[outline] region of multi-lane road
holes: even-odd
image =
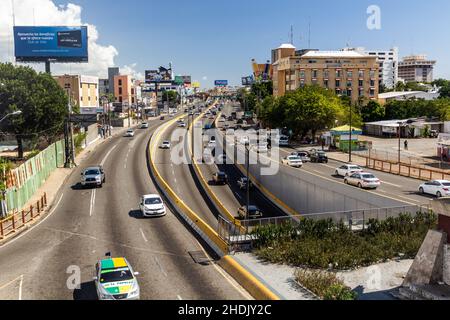
[[[196,238],[169,209],[166,217],[143,220],[138,209],[139,196],[158,192],[150,177],[147,164],[147,148],[152,132],[162,123],[156,119],[150,123],[150,128],[146,130],[137,130],[134,138],[115,137],[105,142],[96,149],[79,168],[75,169],[58,195],[54,207],[48,216],[32,229],[21,236],[0,247],[0,299],[97,299],[93,280],[95,263],[109,251],[114,256],[124,256],[129,260],[134,269],[141,273],[138,277],[142,299],[169,300],[184,299],[250,299],[249,295],[208,257]],[[78,186],[82,167],[103,163],[108,182],[100,189],[83,189]],[[198,194],[193,185],[186,185],[189,181],[187,172],[174,168],[175,172],[167,165],[171,176],[178,178],[180,190],[189,190],[193,195]],[[82,286],[75,290],[66,284],[74,279],[79,268]]]

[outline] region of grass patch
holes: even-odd
[[[301,269],[296,271],[295,276],[296,280],[305,287],[316,295],[325,300],[357,300],[357,294],[347,287],[345,285],[342,281],[338,279],[334,273],[330,272],[314,270],[307,270]]]
[[[431,213],[418,213],[414,218],[409,214],[403,214],[396,218],[390,218],[384,221],[370,220],[367,227],[364,231],[354,232],[342,223],[334,223],[331,219],[317,221],[305,219],[294,225],[290,223],[277,226],[271,225],[258,228],[253,232],[259,239],[255,241],[256,255],[261,259],[274,263],[281,263],[301,267],[316,269],[348,270],[383,262],[397,258],[407,259],[415,257],[428,231],[437,226],[437,216]]]

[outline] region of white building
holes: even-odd
[[[345,48],[341,51],[355,51],[365,55],[374,56],[378,57],[377,61],[379,64],[379,80],[380,86],[383,85],[388,89],[393,89],[399,80],[399,51],[397,47],[392,48],[392,49],[387,51],[379,50],[375,50],[369,51],[362,47],[358,47],[354,48]]]

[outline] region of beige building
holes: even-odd
[[[406,56],[399,64],[399,78],[400,78],[407,82],[433,82],[433,71],[436,61],[430,60],[429,61],[425,55]]]
[[[289,44],[286,44],[272,51],[274,96],[281,96],[290,91],[293,91],[305,85],[316,85],[333,90],[337,95],[348,95],[355,104],[362,99],[377,100],[379,92],[379,67],[376,57],[366,55],[353,51],[332,51],[304,50],[296,51],[295,47]]]
[[[78,105],[82,114],[96,114],[99,107],[99,81],[98,77],[78,75],[63,75],[61,76],[55,76],[54,78],[58,83],[68,94],[73,105]]]

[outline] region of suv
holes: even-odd
[[[328,158],[325,152],[324,151],[312,150],[311,150],[310,154],[311,162],[316,163],[328,163]]]
[[[85,169],[81,174],[82,178],[81,181],[81,185],[84,187],[89,186],[102,187],[105,182],[106,182],[106,178],[103,167],[101,165],[97,166],[91,167]]]
[[[247,206],[240,207],[238,211],[238,215],[240,219],[244,220],[245,219],[259,219],[263,217],[263,214],[261,210],[257,207],[253,205],[250,205],[248,209],[248,215],[247,212]]]
[[[218,185],[221,184],[226,185],[228,183],[228,179],[227,175],[223,172],[218,172],[214,174],[213,177],[214,184]]]

